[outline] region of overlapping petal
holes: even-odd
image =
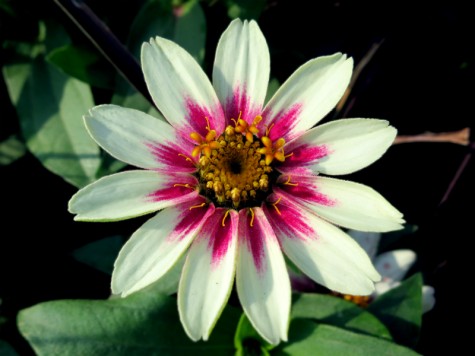
[[[312,279],[330,289],[344,294],[361,295],[367,295],[374,291],[374,282],[378,281],[380,277],[364,250],[349,236],[338,228],[321,219],[308,210],[297,205],[287,198],[279,197],[277,193],[269,198],[275,205],[270,204],[263,209],[272,226],[284,252],[294,264]]]
[[[197,170],[192,161],[188,160],[180,156],[184,152],[191,152],[193,145],[183,138],[169,125],[145,113],[132,109],[125,108],[114,105],[100,105],[91,109],[84,119],[87,128],[91,136],[100,146],[114,157],[122,161],[141,168],[150,169],[158,169],[170,172],[186,172],[190,173]]]
[[[75,220],[82,221],[110,221],[127,219],[149,213],[184,202],[192,200],[198,196],[198,191],[192,187],[198,184],[197,178],[187,174],[177,174],[165,175],[152,171],[136,171],[128,171],[104,177],[80,190],[72,197],[69,203],[69,211],[76,215]]]
[[[213,215],[209,217],[191,246],[181,276],[178,293],[178,307],[181,321],[187,333],[192,340],[207,340],[213,328],[227,301],[233,286],[237,245],[238,215],[237,211],[218,208]]]
[[[353,64],[353,60],[340,53],[329,56],[323,56],[309,61],[300,67],[288,78],[271,99],[266,106],[263,113],[262,127],[271,128],[269,137],[273,140],[283,137],[287,142],[298,137],[317,123],[336,106],[348,85],[351,78]]]
[[[417,256],[415,252],[411,250],[405,249],[400,249],[386,252],[381,254],[376,257],[374,261],[375,267],[384,279],[394,281],[401,281],[410,268],[416,260]]]
[[[112,278],[112,290],[114,294],[128,295],[147,286],[162,277],[175,263],[188,247],[208,217],[215,211],[212,204],[207,207],[198,207],[205,202],[204,198],[200,197],[191,202],[164,209],[148,221],[134,233],[121,250],[115,263]],[[197,208],[189,208],[195,206]]]
[[[269,52],[266,41],[263,35],[255,21],[242,22],[236,18],[222,35],[217,47],[213,73],[213,83],[224,110],[225,116],[227,120],[240,117],[250,123],[261,113],[268,85],[270,68],[270,61]]]
[[[141,58],[145,80],[149,91],[156,105],[170,124],[184,137],[189,138],[190,133],[197,132],[203,136],[207,134],[208,121],[210,128],[222,132],[224,128],[225,121],[222,109],[214,89],[205,73],[191,55],[181,47],[173,42],[163,38],[157,37],[143,44]]]
[[[286,341],[289,320],[291,293],[290,283],[284,259],[274,232],[261,208],[253,208],[252,213],[247,209],[242,209],[239,213],[239,246],[236,273],[236,283],[239,299],[247,316],[254,327],[262,337],[272,344],[277,344],[282,340]]]
[[[320,216],[329,221],[341,226],[358,230],[378,232],[383,232],[401,229],[404,221],[400,212],[396,209],[383,197],[370,187],[358,183],[320,176],[284,176],[279,179],[283,183],[281,187],[273,189],[276,193],[281,194],[289,199],[293,199],[314,211]],[[285,183],[287,179],[291,179],[290,185]]]
[[[304,167],[316,172],[332,175],[350,174],[369,165],[381,157],[391,145],[396,137],[397,131],[386,120],[370,119],[341,119],[324,124],[310,130],[284,147],[286,153],[292,154],[279,169],[284,172],[289,172],[295,168]]]

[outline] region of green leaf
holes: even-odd
[[[423,283],[421,274],[417,273],[401,283],[401,285],[383,294],[372,303],[370,305],[368,310],[379,318],[389,329],[395,341],[402,344],[410,346],[416,345],[418,341],[422,318],[422,287]]]
[[[86,131],[81,117],[94,105],[89,86],[75,79],[68,77],[46,62],[42,56],[38,56],[32,62],[4,66],[3,70],[10,98],[15,107],[20,120],[21,129],[28,148],[41,162],[46,168],[62,177],[67,181],[79,187],[86,185],[96,179],[96,173],[101,163],[99,148]]]
[[[300,294],[294,296],[294,300],[291,315],[292,319],[299,318],[309,318],[317,320],[323,323],[329,324],[353,331],[387,339],[391,339],[391,335],[387,327],[372,314],[352,303],[336,297],[328,295],[316,294]]]
[[[315,323],[309,320],[301,319],[294,319],[290,325],[289,342],[281,344],[278,348],[274,350],[276,355],[322,355],[343,356],[350,355],[354,356],[379,355],[390,355],[394,356],[399,355],[419,355],[410,349],[393,343],[387,340],[356,333],[333,326]]]
[[[261,14],[265,7],[267,2],[266,0],[227,0],[226,5],[228,9],[228,16],[232,19],[238,18],[245,19],[253,19],[257,20]]]
[[[154,0],[148,2],[144,5],[132,24],[127,46],[138,59],[140,55],[140,50],[143,42],[147,42],[151,38],[157,36],[163,37],[171,40],[183,47],[199,62],[203,60],[205,51],[206,29],[206,20],[199,1],[189,1],[183,4],[178,7],[174,7],[171,0],[165,1]]]
[[[26,148],[23,142],[18,139],[16,135],[11,135],[5,140],[0,143],[0,165],[7,165],[22,157],[26,152]]]
[[[114,73],[111,67],[104,62],[99,54],[83,48],[79,48],[72,45],[67,45],[55,49],[46,56],[47,61],[55,65],[64,73],[80,80],[93,86],[109,89],[114,87]]]
[[[14,350],[12,346],[6,342],[2,340],[0,340],[0,355],[5,356],[18,356],[18,353]]]
[[[273,79],[270,79],[267,90],[265,101],[265,103],[267,103],[277,91],[279,89],[280,85],[279,81],[275,78],[271,78]]]
[[[179,320],[175,298],[158,294],[154,288],[147,288],[126,298],[118,298],[105,301],[69,300],[46,302],[20,311],[17,322],[20,332],[28,341],[38,355],[86,355],[90,356],[123,355],[172,355],[183,354],[204,355],[219,355],[234,353],[233,335],[240,313],[237,309],[228,306],[224,311],[208,342],[192,342],[185,334]]]
[[[80,248],[73,251],[74,258],[81,262],[108,274],[112,274],[114,262],[124,242],[123,236],[112,236],[92,242]]]

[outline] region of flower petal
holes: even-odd
[[[347,233],[363,248],[372,261],[375,258],[378,248],[381,237],[381,233],[370,232],[366,232],[355,230],[349,230]]]
[[[264,206],[264,211],[274,229],[283,250],[290,260],[306,274],[318,283],[340,293],[356,295],[370,295],[374,289],[374,282],[379,281],[380,276],[373,266],[367,254],[353,239],[338,228],[319,218],[310,211],[295,204],[290,199],[283,198],[272,206]],[[272,194],[269,199],[277,201],[279,194]]]
[[[404,222],[402,214],[389,203],[384,197],[368,186],[348,181],[318,176],[291,176],[292,185],[285,183],[289,178],[284,175],[279,180],[284,183],[281,187],[273,189],[277,193],[282,194],[301,203],[325,219],[340,226],[363,231],[383,232],[401,229]]]
[[[266,41],[256,22],[235,19],[222,35],[217,47],[213,73],[213,83],[223,108],[227,120],[240,117],[251,124],[255,117],[261,113],[269,81],[270,63],[269,52]]]
[[[435,305],[436,300],[435,299],[434,292],[435,294],[435,290],[434,288],[430,286],[424,285],[422,289],[422,302],[423,306],[422,307],[423,313],[425,313],[431,310]]]
[[[173,42],[160,37],[156,37],[148,43],[143,43],[141,56],[143,72],[148,89],[157,107],[162,113],[168,122],[176,128],[184,137],[189,138],[190,133],[197,132],[204,137],[207,133],[208,120],[210,128],[222,132],[224,128],[224,117],[221,106],[214,90],[208,78],[201,68],[191,55],[182,48]]]
[[[382,276],[384,280],[401,281],[410,268],[415,263],[417,256],[415,252],[411,250],[403,249],[395,250],[383,253],[377,256],[374,262],[375,266],[378,271]]]
[[[197,197],[198,193],[193,187],[198,185],[197,179],[189,174],[164,175],[153,171],[128,171],[107,176],[102,178],[78,191],[71,199],[69,203],[69,211],[77,215],[74,220],[81,221],[110,221],[126,219],[150,213],[173,205],[192,200]]]
[[[343,119],[330,122],[310,130],[297,139],[287,144],[284,148],[287,154],[293,154],[285,160],[282,170],[286,172],[295,167],[307,167],[313,171],[331,175],[348,174],[364,168],[380,158],[392,144],[398,131],[386,121],[374,119]]]
[[[199,197],[193,201],[165,209],[149,220],[133,234],[121,250],[115,263],[112,278],[112,293],[120,294],[124,297],[153,283],[165,274],[175,263],[188,247],[206,220],[214,211],[214,205],[197,207],[206,202],[204,198]]]
[[[171,126],[151,116],[137,110],[125,108],[114,105],[100,105],[91,109],[84,119],[87,128],[91,136],[100,146],[117,159],[141,168],[166,170],[172,172],[192,172],[197,171],[193,161],[179,156],[184,154],[188,155],[192,150],[194,146],[181,138]]]
[[[278,90],[264,109],[262,127],[272,127],[269,137],[273,140],[283,137],[287,141],[294,139],[313,126],[333,109],[342,96],[351,79],[353,60],[340,53],[332,55],[320,57],[307,62],[297,69]]]
[[[237,243],[238,213],[234,210],[230,210],[219,208],[208,219],[191,246],[181,276],[178,293],[178,307],[181,321],[189,337],[195,341],[200,339],[207,340],[228,299],[232,289],[234,278]]]
[[[239,248],[236,272],[236,282],[239,299],[247,316],[254,327],[264,339],[273,344],[277,344],[282,340],[286,341],[289,320],[291,293],[290,283],[286,268],[285,262],[275,235],[261,208],[252,208],[253,216],[248,209],[242,209],[239,214]]]

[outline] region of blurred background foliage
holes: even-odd
[[[123,242],[147,217],[109,224],[74,223],[66,204],[76,189],[125,166],[107,155],[90,139],[80,119],[94,105],[112,103],[141,110],[162,119],[160,113],[151,105],[140,73],[139,56],[141,43],[156,35],[171,39],[187,49],[210,75],[217,41],[232,18],[257,19],[271,50],[271,93],[300,65],[311,58],[340,51],[354,57],[356,65],[364,63],[344,105],[328,115],[328,119],[343,117],[375,117],[389,120],[403,135],[452,131],[473,127],[473,113],[470,106],[473,94],[474,69],[472,13],[464,1],[440,2],[322,0],[314,3],[279,0],[226,0],[52,1],[0,0],[0,31],[2,79],[0,83],[0,192],[3,205],[0,251],[0,354],[140,354],[185,352],[191,345],[180,327],[173,298],[173,278],[125,300],[108,300],[111,265]],[[424,354],[436,354],[449,347],[453,352],[452,333],[458,331],[455,318],[465,311],[461,305],[458,314],[453,309],[459,302],[460,287],[454,277],[469,278],[461,244],[473,235],[472,214],[474,166],[470,156],[474,147],[446,143],[415,143],[393,146],[383,158],[370,167],[348,178],[374,187],[403,212],[411,228],[403,234],[387,236],[380,249],[411,248],[418,253],[418,261],[401,287],[367,311],[340,299],[320,294],[295,296],[289,342],[273,350],[261,340],[241,313],[234,295],[210,341],[193,345],[195,353],[236,353],[337,354],[350,350],[364,354],[411,354],[411,349]],[[436,288],[437,306],[422,318],[420,307],[420,287],[423,282]],[[135,310],[131,318],[127,312],[128,307]]]

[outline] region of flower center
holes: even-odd
[[[194,131],[190,136],[197,144],[192,152],[193,156],[200,155],[197,174],[200,181],[200,192],[217,205],[234,209],[257,206],[271,193],[270,189],[277,178],[276,172],[272,169],[272,163],[276,161],[284,162],[285,157],[282,146],[286,143],[282,138],[272,142],[268,136],[269,130],[266,131],[266,136],[256,139],[259,132],[257,126],[262,119],[261,115],[257,116],[251,125],[239,118],[234,120],[235,126],[228,125],[222,134],[217,137],[216,131],[211,129],[208,124],[206,128],[209,133],[204,137]]]

